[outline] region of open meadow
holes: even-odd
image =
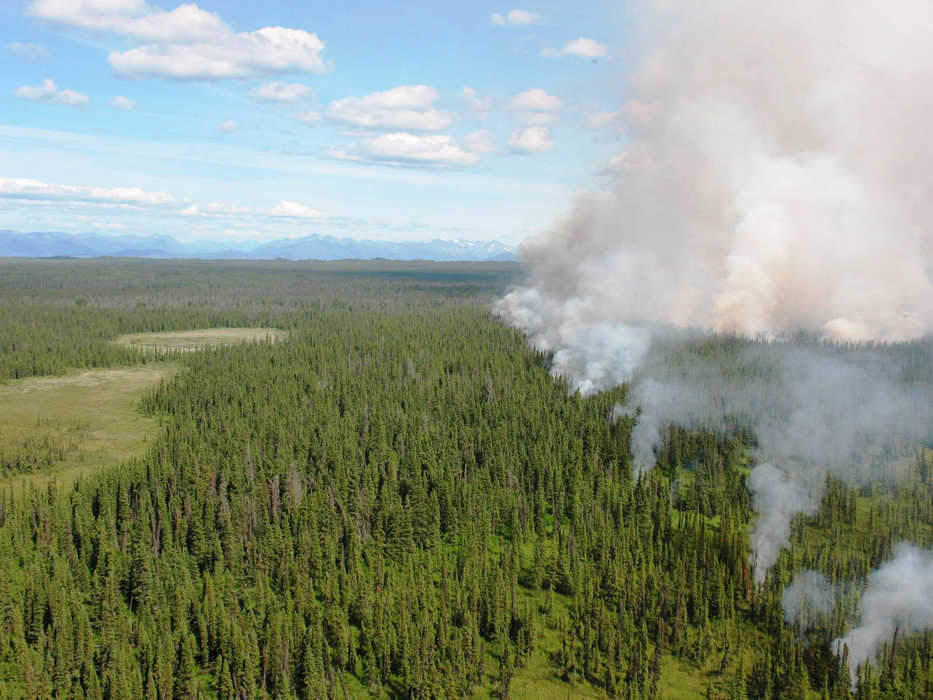
[[[54,482],[65,488],[79,478],[98,470],[116,466],[130,458],[141,456],[146,444],[159,434],[158,418],[143,415],[138,406],[144,392],[175,375],[178,366],[171,364],[151,364],[146,366],[114,369],[78,370],[62,376],[16,379],[0,385],[0,485],[18,490],[27,485],[41,485]]]
[[[183,331],[126,334],[119,336],[114,342],[120,345],[141,350],[167,353],[196,351],[245,342],[265,341],[276,342],[285,338],[287,334],[279,329],[265,328],[209,328]]]

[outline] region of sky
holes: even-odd
[[[178,5],[177,0],[0,0],[0,229],[131,235],[169,235],[179,240],[253,241],[318,234],[377,240],[459,239],[515,243],[554,227],[580,193],[606,187],[607,166],[622,147],[621,113],[625,100],[626,15],[621,1],[498,3],[348,1],[322,2],[207,0]]]

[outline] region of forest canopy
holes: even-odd
[[[753,577],[748,536],[754,518],[747,480],[757,437],[749,430],[714,431],[665,424],[651,472],[634,463],[632,435],[639,414],[613,410],[630,399],[626,385],[584,397],[551,372],[551,358],[492,315],[492,300],[520,277],[520,267],[509,264],[114,261],[0,261],[0,380],[58,374],[74,368],[122,367],[166,360],[165,354],[113,343],[120,335],[230,327],[281,329],[287,337],[171,354],[180,371],[145,394],[138,409],[160,424],[144,455],[64,485],[37,486],[23,476],[40,469],[54,477],[55,458],[4,473],[0,492],[0,696],[14,698],[502,697],[757,698],[933,697],[933,631],[896,632],[850,679],[844,652],[831,645],[858,621],[858,601],[871,572],[893,556],[901,540],[928,549],[933,545],[933,455],[929,445],[905,443],[869,456],[900,475],[857,487],[827,476],[818,509],[793,519],[790,541],[762,582]],[[830,588],[825,606],[804,595],[800,615],[786,616],[786,592],[799,571],[818,571]],[[930,343],[891,348],[919,372],[929,371]],[[688,350],[712,357],[735,355],[736,337],[718,337]]]

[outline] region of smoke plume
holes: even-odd
[[[638,465],[650,469],[663,426],[671,422],[714,428],[738,414],[756,426],[763,458],[772,463],[756,468],[750,481],[761,516],[754,540],[762,573],[785,542],[792,514],[812,511],[827,471],[855,481],[872,478],[870,465],[855,456],[872,440],[885,445],[895,436],[920,440],[930,431],[930,385],[906,386],[882,351],[857,357],[823,348],[749,344],[736,362],[768,365],[768,373],[750,379],[729,372],[720,359],[688,354],[675,366],[669,358],[705,330],[777,339],[801,330],[836,341],[895,341],[919,338],[933,329],[933,284],[931,280],[933,201],[933,141],[926,135],[933,99],[933,5],[925,0],[862,0],[847,4],[843,13],[832,0],[798,0],[764,4],[747,0],[651,1],[638,5],[639,55],[630,83],[628,142],[613,194],[583,196],[561,228],[525,246],[530,281],[498,301],[497,311],[505,320],[525,330],[534,346],[553,353],[553,369],[584,395],[632,380],[634,402],[642,409],[633,442]]]
[[[925,0],[857,0],[841,6],[832,0],[791,0],[779,3],[725,0],[652,0],[638,5],[640,55],[629,81],[633,96],[626,106],[628,140],[614,194],[583,196],[560,229],[526,246],[532,282],[504,298],[500,311],[527,330],[537,345],[563,353],[582,390],[598,390],[616,382],[626,363],[637,362],[641,322],[657,322],[704,327],[756,336],[802,328],[836,340],[907,339],[921,337],[933,327],[933,285],[931,281],[933,145],[927,134],[933,99],[933,5]],[[626,323],[635,341],[616,366],[617,342],[590,347],[583,340],[597,327],[605,330]]]
[[[933,628],[933,552],[922,550],[905,542],[897,546],[894,558],[869,575],[868,586],[859,603],[860,624],[844,637],[833,642],[837,652],[841,653],[843,646],[848,647],[850,669],[875,658],[883,643],[891,639],[897,630],[902,636]]]
[[[827,473],[856,484],[882,476],[872,450],[929,439],[933,422],[930,343],[915,344],[913,354],[927,373],[912,374],[904,361],[911,353],[886,344],[923,338],[933,330],[933,141],[927,134],[933,101],[933,4],[925,0],[789,0],[775,4],[746,0],[647,0],[636,5],[636,66],[628,78],[627,146],[615,160],[618,175],[612,192],[582,196],[561,226],[524,247],[530,278],[496,304],[501,318],[525,331],[534,347],[553,353],[553,369],[584,395],[630,381],[632,406],[640,409],[633,447],[637,466],[650,470],[664,427],[671,423],[720,430],[739,418],[756,429],[761,462],[748,479],[760,517],[752,537],[759,582],[786,543],[794,514],[814,511]],[[712,332],[768,342],[737,341],[728,354],[698,351]],[[787,342],[800,332],[822,341],[881,344],[861,349],[815,342]]]

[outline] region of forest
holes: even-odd
[[[273,262],[0,260],[0,381],[9,385],[77,371],[172,366],[139,395],[131,410],[152,429],[145,446],[63,481],[55,473],[79,437],[20,440],[8,448],[0,432],[0,695],[9,698],[694,698],[933,698],[933,631],[893,635],[873,662],[851,670],[831,643],[857,622],[857,604],[868,577],[905,540],[928,550],[933,544],[933,444],[903,444],[872,457],[900,471],[901,478],[857,486],[828,477],[818,510],[793,519],[791,541],[762,582],[754,580],[748,534],[755,518],[747,481],[757,436],[740,425],[725,433],[667,425],[651,471],[636,469],[631,438],[638,412],[617,416],[613,408],[629,399],[626,385],[584,397],[549,372],[551,359],[497,319],[491,305],[523,272],[515,263]],[[283,336],[186,352],[115,343],[124,334],[239,327],[276,329]],[[843,591],[827,611],[788,621],[781,600],[797,572],[815,569]],[[919,373],[933,372],[933,341],[893,348]],[[715,358],[754,341],[722,336],[687,350]]]

